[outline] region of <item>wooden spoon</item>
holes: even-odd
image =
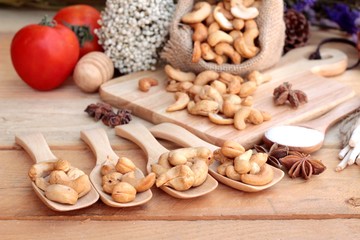
[[[276,126],[272,127],[265,132],[263,138],[264,142],[269,145],[273,143],[277,143],[281,145],[285,145],[289,147],[289,149],[306,153],[310,153],[314,152],[318,150],[322,147],[326,132],[329,128],[331,126],[341,119],[355,110],[360,108],[360,97],[353,97],[352,99],[348,100],[337,106],[325,114],[318,118],[305,122],[296,124],[297,126],[284,125]]]
[[[170,123],[162,123],[149,128],[150,131],[155,137],[164,139],[175,143],[181,146],[186,147],[206,147],[213,151],[219,148],[219,147],[211,144],[201,139],[186,129],[174,124]],[[231,179],[218,173],[216,168],[220,165],[218,161],[215,161],[209,168],[209,173],[216,179],[220,182],[233,188],[246,192],[255,192],[263,190],[268,188],[279,182],[284,176],[284,172],[277,168],[271,166],[273,170],[274,174],[273,180],[269,183],[265,185],[261,186],[255,186]]]
[[[51,151],[44,137],[41,133],[34,133],[36,134],[22,135],[15,135],[15,142],[24,148],[24,150],[28,153],[35,163],[46,162],[52,161],[53,162],[57,161],[58,159]],[[62,204],[52,201],[45,197],[44,191],[37,187],[35,183],[32,181],[32,186],[37,196],[41,199],[43,203],[51,209],[57,211],[68,211],[75,210],[87,207],[95,203],[100,197],[97,192],[92,185],[91,191],[84,196],[78,199],[77,203],[73,205]]]
[[[111,146],[107,135],[104,129],[100,128],[95,128],[97,129],[84,130],[80,132],[80,136],[82,140],[88,144],[93,152],[96,156],[96,165],[90,174],[90,179],[99,194],[102,201],[107,205],[113,207],[131,207],[140,205],[145,203],[149,201],[152,197],[152,192],[150,189],[146,191],[136,194],[136,198],[132,201],[127,203],[120,203],[113,200],[111,196],[103,191],[102,184],[101,168],[103,164],[107,159],[111,159],[115,165],[120,157],[113,151]],[[135,171],[136,178],[143,178],[144,176],[143,172],[137,168]]]
[[[135,143],[146,153],[148,158],[147,165],[147,170],[149,174],[151,171],[151,165],[158,162],[159,157],[164,153],[170,151],[161,145],[144,125],[137,123],[129,123],[131,124],[122,125],[115,127],[116,134],[131,141]],[[162,186],[161,189],[173,197],[178,198],[184,199],[198,197],[204,195],[213,191],[218,186],[218,182],[212,177],[209,175],[204,183],[197,187],[193,187],[185,191],[178,191],[172,188],[166,186]]]

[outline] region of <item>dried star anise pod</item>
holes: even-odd
[[[113,111],[111,105],[104,103],[99,103],[95,104],[90,104],[84,111],[88,113],[90,115],[88,116],[94,117],[96,121],[100,120],[105,115],[112,112]]]
[[[118,125],[126,124],[130,122],[132,118],[131,115],[131,111],[126,109],[121,109],[117,111],[117,113],[114,112],[110,104],[102,103],[98,103],[96,104],[91,104],[84,110],[90,115],[88,116],[94,117],[96,121],[97,121],[101,119],[104,124],[111,127],[114,127]]]
[[[276,143],[274,143],[270,148],[268,151],[264,146],[258,145],[254,145],[254,149],[258,152],[266,153],[268,154],[268,158],[267,163],[275,167],[280,168],[282,167],[281,161],[279,159],[284,157],[288,155],[289,149],[287,146],[283,146],[279,145]]]
[[[285,157],[281,158],[280,161],[281,161],[283,166],[288,170],[288,175],[292,178],[301,177],[307,180],[313,175],[317,175],[325,171],[326,167],[321,161],[314,159],[308,154],[303,153],[296,151],[289,151],[289,154]]]
[[[293,90],[292,88],[292,84],[287,82],[285,82],[276,88],[275,88],[273,92],[274,101],[276,105],[282,105],[286,103],[288,101],[293,108],[296,108],[301,104],[308,102],[307,96],[303,91],[299,90]]]

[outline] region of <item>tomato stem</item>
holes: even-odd
[[[50,18],[46,15],[45,15],[40,22],[39,25],[47,26],[51,27],[55,27],[56,25],[56,21]]]
[[[83,47],[84,43],[88,41],[92,41],[94,37],[93,36],[91,33],[90,28],[88,25],[80,25],[82,26],[77,25],[73,25],[64,21],[63,20],[63,24],[72,30],[76,35],[79,41],[80,47]]]

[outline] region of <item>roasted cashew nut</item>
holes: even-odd
[[[248,81],[246,82],[241,85],[241,89],[240,90],[239,95],[241,98],[245,98],[251,95],[255,92],[257,88],[257,84],[255,82],[251,81]]]
[[[219,25],[220,25],[221,29],[222,29],[226,31],[230,31],[234,28],[232,22],[231,22],[227,19],[222,11],[222,7],[218,5],[214,8],[213,13],[214,18]]]
[[[212,12],[212,8],[210,4],[206,2],[199,2],[195,4],[192,11],[182,16],[181,21],[184,23],[190,24],[195,23],[199,23],[206,19],[211,13]]]
[[[219,73],[215,72],[217,71],[210,70],[207,70],[203,71],[196,76],[194,83],[196,85],[204,86],[205,85],[212,81],[213,81],[219,78]]]
[[[208,30],[206,26],[202,23],[195,23],[190,25],[193,29],[192,39],[195,43],[197,41],[202,42],[206,40],[208,35]]]
[[[238,156],[234,159],[234,168],[237,173],[241,174],[245,174],[249,172],[251,172],[250,171],[252,167],[250,161],[250,159],[252,155],[252,150],[250,149]]]
[[[235,114],[241,107],[241,105],[240,105],[242,101],[240,97],[238,95],[232,94],[230,94],[225,97],[224,96],[224,100],[222,109],[225,116],[229,118],[233,118]]]
[[[240,54],[236,51],[235,50],[231,45],[227,43],[222,42],[218,44],[217,44],[214,49],[216,53],[216,54],[221,55],[225,55],[229,57],[234,64],[240,64],[241,60],[241,58]]]
[[[188,106],[187,105],[190,101],[190,96],[189,98],[188,94],[181,92],[176,92],[175,95],[176,102],[171,105],[167,107],[166,111],[168,112],[172,112],[184,109]]]
[[[234,119],[232,118],[227,118],[220,115],[216,113],[209,113],[208,116],[210,121],[216,124],[221,125],[232,125],[234,123]]]
[[[43,177],[44,177],[50,174],[55,168],[55,162],[38,162],[40,163],[33,164],[29,170],[28,175],[31,179],[33,182],[36,178]]]
[[[205,60],[211,61],[216,59],[215,58],[218,56],[216,54],[212,49],[208,43],[203,43],[200,45],[201,51],[202,56],[201,57]]]
[[[78,198],[78,194],[75,190],[68,186],[60,184],[50,184],[45,190],[45,196],[50,200],[61,203],[66,204],[74,205],[77,201],[79,197]]]
[[[206,86],[203,86],[199,94],[200,99],[205,100],[212,100],[218,103],[219,107],[219,110],[222,111],[223,102],[223,98],[221,94],[214,88],[209,85],[204,85]]]
[[[148,92],[152,86],[156,86],[158,85],[158,81],[157,80],[153,78],[146,77],[144,78],[139,79],[138,84],[139,91],[140,90],[144,92]]]
[[[158,177],[156,181],[156,186],[159,187],[163,186],[163,185],[171,187],[179,191],[183,191],[187,190],[192,187],[195,181],[195,176],[192,170],[188,166],[184,165],[177,165]]]
[[[128,172],[133,171],[136,169],[136,165],[130,159],[125,157],[120,157],[116,165],[115,166],[116,171],[118,171],[120,173],[124,174]]]
[[[102,185],[104,192],[111,194],[115,185],[121,181],[123,174],[122,174],[118,172],[113,172],[103,176],[102,179]]]
[[[235,18],[246,19],[252,19],[256,18],[259,14],[259,12],[257,8],[255,7],[245,7],[243,3],[243,0],[231,0],[231,8],[230,10],[233,16],[237,17]]]
[[[194,73],[190,72],[184,72],[178,69],[173,68],[171,65],[167,64],[164,68],[164,70],[168,77],[177,81],[183,82],[184,81],[194,81],[196,77],[196,76]]]
[[[221,152],[225,157],[230,158],[235,158],[239,156],[245,152],[245,148],[239,143],[235,141],[231,140],[226,140],[223,144],[221,148]]]
[[[168,161],[173,165],[177,165],[184,164],[188,161],[192,161],[194,159],[202,159],[207,163],[208,163],[213,160],[212,159],[213,155],[212,151],[207,148],[203,147],[190,147],[186,148],[181,148],[170,151],[168,157]]]
[[[226,170],[228,166],[233,166],[233,161],[231,160],[227,161],[226,161],[221,164],[217,167],[217,173],[219,173],[221,175],[226,176]],[[230,169],[229,171],[231,171]]]
[[[193,163],[190,168],[193,171],[195,180],[192,186],[193,187],[199,186],[204,183],[207,178],[208,174],[208,166],[206,162],[201,159],[195,159],[193,162]]]
[[[246,120],[250,114],[251,112],[251,108],[249,107],[244,107],[246,106],[242,107],[235,113],[234,118],[234,127],[239,130],[242,130],[246,128]]]
[[[202,54],[201,49],[201,45],[200,41],[195,41],[193,47],[192,62],[194,63],[198,63],[201,59]]]
[[[241,179],[241,174],[240,174],[235,170],[234,165],[229,165],[226,167],[225,174],[225,175],[231,179],[238,181],[242,180]]]
[[[267,184],[271,182],[273,179],[274,174],[272,169],[269,164],[264,164],[260,169],[260,171],[256,174],[242,174],[241,177],[241,181],[247,184],[257,186],[262,186]]]
[[[194,101],[190,101],[187,106],[187,109],[190,114],[195,115],[208,116],[209,113],[217,113],[219,110],[219,105],[217,102],[210,100],[202,100],[195,103]]]
[[[135,177],[135,172],[132,171],[125,174],[123,176],[121,180],[122,182],[126,182],[131,184],[136,190],[138,192],[142,192],[146,191],[151,188],[154,184],[156,179],[156,175],[154,172],[150,173],[146,176],[140,179]]]
[[[233,43],[234,40],[233,39],[229,34],[223,31],[219,30],[210,34],[209,35],[207,40],[210,46],[213,47],[219,43],[222,42],[229,43]]]
[[[119,182],[114,186],[113,191],[111,195],[114,201],[122,203],[125,203],[130,202],[134,200],[136,196],[136,189],[130,184],[126,182]]]
[[[214,88],[222,95],[226,93],[227,89],[227,88],[226,84],[218,80],[215,80],[211,82],[210,86]]]

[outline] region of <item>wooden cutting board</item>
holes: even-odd
[[[237,140],[247,148],[261,141],[263,134],[269,127],[280,124],[288,124],[316,118],[332,108],[354,96],[354,91],[348,86],[333,79],[322,77],[335,75],[344,71],[347,64],[347,56],[336,49],[322,49],[325,60],[307,60],[307,56],[313,51],[315,47],[305,47],[291,51],[273,68],[265,73],[272,74],[272,80],[258,87],[254,95],[254,107],[268,112],[272,115],[272,119],[260,125],[253,125],[249,124],[245,130],[237,130],[232,125],[226,126],[217,125],[211,122],[205,117],[189,115],[186,110],[170,113],[166,112],[166,108],[175,101],[174,93],[166,92],[165,88],[167,79],[163,70],[139,72],[120,77],[103,84],[100,89],[100,96],[102,100],[118,108],[126,108],[132,110],[133,114],[154,123],[171,122],[182,126],[207,141],[216,145],[220,145],[227,139]],[[284,82],[289,82],[293,84],[293,89],[300,89],[308,95],[308,102],[295,110],[288,105],[280,106],[274,106],[272,94],[274,88]],[[151,88],[149,92],[141,92],[138,88],[138,79],[144,77],[152,77],[157,79],[160,84]]]

